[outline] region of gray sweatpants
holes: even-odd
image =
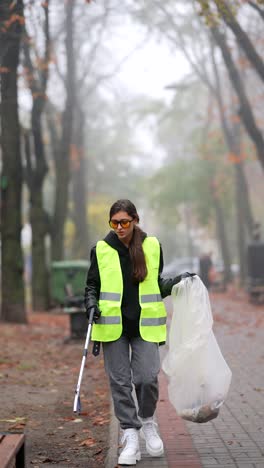
[[[122,429],[133,428],[139,429],[142,425],[138,416],[144,418],[152,417],[155,411],[158,399],[159,392],[158,387],[158,375],[160,367],[159,344],[145,341],[141,337],[129,338],[122,336],[116,341],[103,343],[105,369],[109,377],[110,384],[116,417],[119,421]],[[132,393],[133,388],[131,383],[134,383],[138,406],[138,413]]]

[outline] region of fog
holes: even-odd
[[[12,227],[16,232],[17,243],[21,236],[21,226],[31,225],[32,235],[40,249],[30,251],[36,265],[50,265],[51,261],[67,259],[87,259],[91,247],[108,232],[108,209],[117,198],[129,198],[135,203],[140,214],[141,227],[149,234],[158,236],[163,248],[166,265],[181,258],[196,258],[211,251],[214,262],[221,266],[228,281],[234,264],[243,284],[246,280],[246,250],[253,237],[255,223],[259,222],[262,236],[264,214],[263,201],[264,140],[263,133],[263,21],[260,7],[239,2],[236,17],[231,10],[227,19],[216,7],[217,2],[211,2],[209,11],[203,11],[200,1],[158,1],[118,2],[111,0],[100,2],[77,0],[62,2],[54,0],[44,3],[26,0],[21,22],[11,16],[7,27],[26,25],[20,30],[17,69],[19,130],[3,105],[9,100],[2,85],[2,140],[1,157],[3,182],[12,178],[9,163],[11,153],[18,178],[16,199],[23,201],[12,208],[13,199],[2,194],[2,223],[8,227],[7,211],[14,210],[17,214],[18,223]],[[9,70],[7,66],[9,31],[2,33],[1,75],[3,84]],[[8,148],[6,141],[11,142],[16,150]],[[244,35],[235,35],[242,27]]]

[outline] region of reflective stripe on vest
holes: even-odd
[[[101,311],[101,318],[93,325],[92,332],[92,340],[99,341],[113,341],[119,338],[122,333],[122,326],[121,307],[123,291],[123,283],[122,272],[118,252],[104,241],[98,241],[96,248],[96,252],[101,283],[101,289],[99,301],[99,307]],[[141,312],[139,326],[141,336],[145,341],[160,342],[166,341],[166,310],[160,294],[158,282],[158,277],[160,258],[160,246],[158,240],[153,237],[146,237],[142,245],[145,256],[147,268],[147,275],[144,281],[139,284],[139,301],[141,308]]]
[[[117,293],[105,292],[101,292],[100,295],[100,300],[115,301],[119,301],[121,297],[121,295]]]
[[[157,326],[166,324],[166,317],[161,317],[159,318],[145,318],[141,320],[141,326]]]
[[[109,316],[111,317],[103,317],[101,316],[96,322],[96,324],[105,324],[109,325],[120,324],[121,322],[121,317]]]
[[[162,302],[162,298],[160,294],[144,294],[146,295],[141,295],[141,301],[142,303],[151,302]]]

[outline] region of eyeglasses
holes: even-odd
[[[130,225],[133,220],[134,219],[128,220],[130,219],[122,219],[120,220],[110,220],[109,223],[110,227],[117,230],[119,223],[123,229],[128,229]]]

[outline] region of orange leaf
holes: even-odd
[[[8,67],[0,67],[0,73],[8,73],[10,70]]]
[[[20,422],[19,422],[15,424],[10,426],[8,429],[11,431],[14,430],[23,430],[25,427],[26,423]]]
[[[12,14],[10,18],[5,22],[5,28],[8,29],[13,23],[17,22],[22,25],[25,23],[25,20],[23,16],[21,15],[16,14]]]
[[[106,424],[109,423],[109,418],[104,417],[100,416],[97,416],[93,421],[93,425],[97,425],[101,426]]]
[[[239,154],[229,153],[228,155],[228,159],[231,163],[235,164],[239,164],[240,163],[247,158],[247,155],[244,153]]]
[[[79,445],[79,446],[83,446],[92,447],[96,445],[96,440],[91,437],[88,438],[82,441]]]

